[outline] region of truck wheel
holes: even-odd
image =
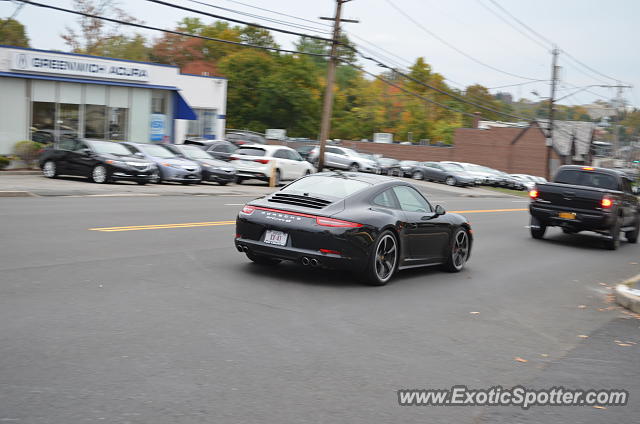
[[[635,228],[634,230],[625,232],[625,236],[626,240],[630,243],[637,243],[638,237],[640,230],[640,216],[638,216],[636,220]]]
[[[532,216],[530,220],[530,230],[532,238],[537,239],[543,239],[546,229],[547,226],[543,222],[536,218]]]
[[[610,230],[610,235],[606,242],[606,248],[609,250],[617,250],[619,246],[620,242],[620,236],[621,220],[618,216],[618,218]]]

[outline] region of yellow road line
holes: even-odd
[[[187,223],[169,224],[147,225],[135,226],[113,227],[94,228],[90,228],[91,231],[110,232],[131,231],[142,230],[165,229],[182,228],[199,227],[212,226],[231,225],[235,224],[235,220],[233,221],[223,221],[205,222]]]
[[[143,230],[167,229],[201,227],[231,225],[235,224],[235,220],[230,220],[228,221],[198,222],[190,223],[163,224],[114,227],[90,228],[89,231],[112,232],[132,231]],[[523,208],[518,208],[516,209],[503,209],[479,210],[449,211],[452,213],[459,213],[463,214],[476,213],[508,212],[522,211],[526,211],[529,209]]]
[[[519,208],[515,209],[503,209],[483,210],[474,210],[454,211],[449,211],[452,213],[481,213],[502,212],[507,212],[522,211],[526,211],[529,209],[525,208]]]

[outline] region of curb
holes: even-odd
[[[640,281],[640,274],[639,274],[617,285],[615,289],[615,299],[618,304],[636,313],[640,313],[640,290],[632,288],[632,285]]]
[[[0,175],[41,175],[41,171],[35,170],[6,170],[0,172]]]
[[[0,191],[0,197],[34,197],[37,196],[30,192],[26,191]]]

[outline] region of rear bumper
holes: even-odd
[[[581,231],[601,231],[609,229],[614,223],[616,219],[616,212],[580,211],[570,210],[549,206],[545,206],[537,205],[532,203],[529,208],[531,215],[539,220],[543,224],[547,226],[556,226]],[[559,217],[560,212],[575,212],[575,219],[568,219]]]
[[[322,253],[317,250],[304,249],[287,246],[276,246],[259,241],[241,238],[235,238],[235,245],[238,251],[247,253],[248,252],[264,256],[301,263],[305,257],[309,260],[314,259],[318,262],[317,266],[336,269],[347,269],[351,270],[360,269],[364,267],[363,261],[358,259],[345,257],[334,254]]]

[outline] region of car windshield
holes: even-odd
[[[350,156],[356,156],[366,157],[351,149],[347,148],[342,148],[346,154],[347,153]]]
[[[397,160],[390,158],[381,158],[377,161],[382,164],[388,166],[396,165],[398,162]]]
[[[112,154],[122,156],[128,156],[132,153],[123,145],[116,142],[98,141],[90,141],[90,145],[96,153],[103,154]]]
[[[261,148],[246,147],[242,147],[242,148],[237,149],[235,153],[237,155],[258,156],[265,156],[265,150]]]
[[[404,160],[399,162],[400,166],[409,167],[417,165],[419,163],[416,161]]]
[[[183,149],[182,150],[187,157],[191,159],[211,159],[211,157],[208,153],[201,149],[197,147],[193,147],[185,146],[181,148]]]
[[[280,191],[284,193],[289,192],[294,192],[317,197],[344,198],[365,188],[370,187],[370,184],[362,181],[347,178],[340,176],[312,176],[300,179],[290,184]]]
[[[138,148],[147,154],[154,157],[163,158],[163,159],[177,157],[174,153],[162,146],[158,145],[149,144],[147,145],[137,145]]]

